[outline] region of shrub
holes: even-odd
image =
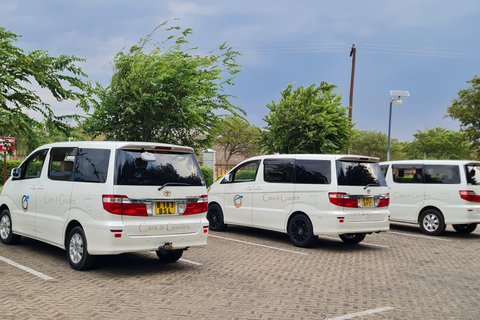
[[[201,171],[206,183],[207,188],[210,187],[213,182],[213,170],[210,168],[202,166],[200,166]]]
[[[11,174],[11,170],[14,168],[19,167],[22,161],[8,161],[7,159],[6,164],[6,173],[7,179],[9,178]],[[3,184],[3,171],[4,165],[3,160],[0,160],[0,184]]]

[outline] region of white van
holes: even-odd
[[[389,221],[388,210],[389,198],[385,180],[378,164],[379,158],[347,155],[304,155],[281,155],[259,156],[248,159],[239,164],[220,180],[213,184],[209,190],[209,205],[207,217],[211,230],[220,231],[225,229],[227,224],[249,226],[287,233],[294,245],[304,247],[312,246],[319,234],[338,234],[345,243],[360,243],[367,233],[385,231],[389,230]]]
[[[206,216],[208,201],[205,182],[195,157],[191,148],[166,144],[139,142],[66,142],[45,145],[37,149],[15,169],[1,191],[0,198],[0,240],[5,244],[16,244],[22,235],[66,249],[67,258],[72,268],[79,270],[87,269],[93,265],[95,255],[107,255],[143,251],[155,251],[160,260],[170,262],[177,261],[188,247],[203,246],[207,244],[208,223]]]
[[[439,235],[444,231],[447,225],[452,225],[455,230],[460,233],[472,233],[480,221],[480,162],[476,161],[444,160],[406,160],[404,161],[396,161],[384,162],[380,164],[389,188],[391,220],[399,222],[418,223],[423,233],[430,235]]]

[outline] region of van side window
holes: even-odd
[[[78,150],[76,157],[74,174],[74,181],[83,182],[101,183],[105,183],[107,179],[108,166],[109,162],[110,154],[110,150],[102,149],[90,149],[82,148]]]
[[[254,181],[257,173],[260,162],[260,160],[257,161],[249,162],[242,165],[238,167],[235,171],[232,182],[243,182]]]
[[[423,178],[423,165],[392,165],[392,169],[393,181],[397,183],[424,183]]]
[[[425,165],[425,173],[426,183],[437,184],[460,184],[460,178],[459,167],[456,165]]]
[[[50,152],[50,159],[48,173],[48,178],[52,180],[69,181],[71,180],[73,170],[73,166],[75,158],[75,147],[71,147],[69,148],[52,148]]]
[[[20,169],[21,170],[21,174],[19,179],[26,179],[39,178],[41,174],[42,169],[48,150],[49,149],[45,149],[37,152],[28,158],[22,165]]]
[[[331,180],[331,162],[327,160],[295,160],[295,182],[302,184],[330,184]]]
[[[293,159],[264,159],[264,181],[272,183],[293,183]]]

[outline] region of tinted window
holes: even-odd
[[[293,183],[293,159],[265,159],[264,162],[264,181],[274,183]]]
[[[295,182],[305,184],[330,184],[331,180],[331,162],[327,160],[295,160]]]
[[[388,167],[390,166],[387,165],[380,165],[382,172],[384,176],[385,178],[386,176],[388,171]]]
[[[460,184],[460,178],[459,169],[458,165],[425,165],[425,173],[426,183],[443,184]]]
[[[83,182],[104,183],[107,178],[108,166],[110,154],[110,150],[98,149],[88,149],[82,148],[78,149],[75,161],[75,171],[74,180],[79,182]]]
[[[467,184],[476,185],[480,185],[480,166],[478,165],[466,165],[465,167],[467,180]]]
[[[254,181],[256,176],[260,161],[259,160],[257,161],[249,162],[242,165],[237,168],[233,174],[233,181],[231,182],[239,182]]]
[[[41,150],[37,152],[32,155],[24,162],[20,168],[20,179],[24,179],[39,178],[41,174],[42,169],[48,150],[49,149],[44,149],[46,150]]]
[[[69,148],[52,148],[50,152],[50,158],[48,174],[48,178],[52,180],[60,180],[67,181],[71,180],[73,170],[73,166],[75,158],[75,152],[76,148],[71,147]]]
[[[147,162],[141,159],[141,152],[137,150],[133,151],[121,150],[117,150],[115,162],[115,175],[114,179],[116,185],[151,185],[160,186],[166,183],[180,183],[193,186],[204,186],[205,183],[194,154],[176,153],[155,153],[156,161],[151,162]]]
[[[336,164],[338,181],[338,185],[351,186],[362,186],[371,185],[386,186],[385,179],[381,171],[380,167],[378,163],[373,163],[350,161],[338,161],[337,159]]]
[[[393,181],[397,183],[423,183],[423,166],[419,164],[417,165],[402,165],[404,164],[397,165],[393,164],[392,167]]]

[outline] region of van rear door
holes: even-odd
[[[351,222],[376,221],[385,221],[389,212],[385,210],[388,205],[387,186],[377,158],[363,157],[354,157],[350,156],[340,158],[336,161],[337,187],[338,193],[335,195],[330,194],[330,197],[334,196],[339,198],[343,198],[343,209],[345,213],[347,221]]]

